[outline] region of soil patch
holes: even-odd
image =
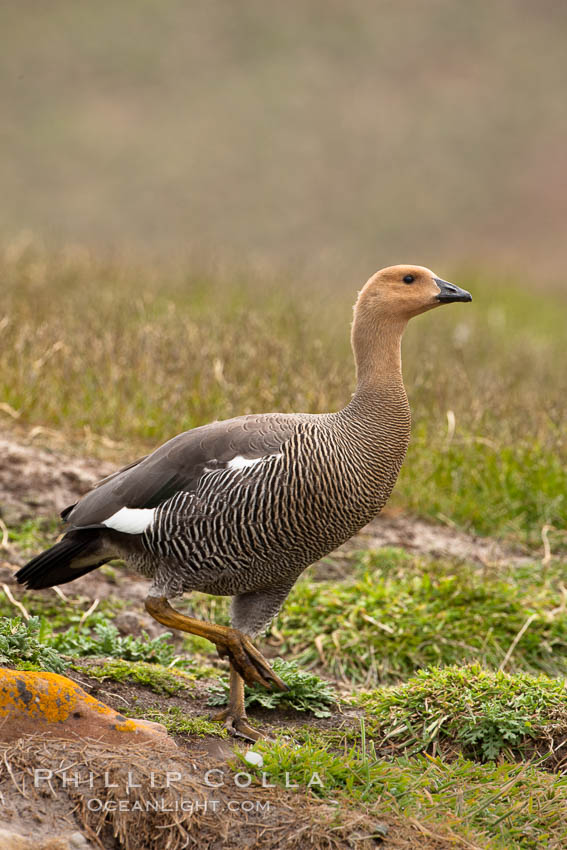
[[[21,442],[6,436],[0,437],[0,514],[6,524],[18,524],[27,519],[42,516],[52,517],[59,514],[61,510],[89,490],[96,482],[116,468],[113,464],[88,458],[71,457],[62,452],[36,446],[32,437]]]
[[[208,717],[220,710],[218,706],[212,707],[208,705],[211,686],[217,685],[217,678],[198,679],[187,688],[166,696],[154,692],[149,688],[130,680],[120,681],[96,678],[92,673],[93,668],[102,666],[108,659],[75,659],[73,670],[67,671],[66,675],[78,683],[92,696],[102,701],[118,711],[128,714],[133,710],[141,716],[148,716],[152,710],[166,711],[170,708],[180,708],[188,717]],[[316,718],[311,712],[303,712],[281,707],[276,711],[255,706],[250,707],[247,711],[253,726],[257,726],[267,736],[277,732],[283,732],[293,737],[293,730],[308,725],[309,729],[346,731],[350,728],[358,729],[363,711],[337,703],[334,707],[330,706],[331,717]],[[193,741],[193,735],[173,734],[176,741],[182,748],[186,741]],[[219,676],[226,676],[226,669],[219,669]],[[227,755],[233,752],[227,741]]]

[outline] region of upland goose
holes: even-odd
[[[199,427],[176,436],[144,458],[107,477],[61,515],[70,528],[62,539],[17,572],[17,581],[35,590],[69,582],[119,556],[152,582],[146,601],[147,611],[163,625],[207,638],[231,664],[229,704],[217,717],[232,733],[255,740],[260,734],[248,725],[244,705],[244,683],[258,682],[268,688],[287,688],[251,641],[277,613],[304,568],[342,544],[378,514],[391,493],[406,452],[410,433],[410,411],[401,373],[401,337],[409,318],[445,303],[473,300],[468,292],[441,279],[424,267],[403,265],[386,268],[371,276],[355,303],[351,338],[356,363],[357,387],[348,405],[338,412],[318,414],[275,413],[248,415]],[[191,590],[232,597],[231,627],[208,624],[172,609],[169,600]]]

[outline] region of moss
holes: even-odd
[[[128,681],[147,687],[155,693],[172,695],[182,690],[192,690],[198,676],[192,673],[170,669],[158,664],[139,661],[131,662],[120,659],[110,659],[85,667],[77,664],[73,665],[73,669],[86,673],[90,676],[99,679],[109,679],[120,682]]]
[[[176,706],[169,706],[166,711],[139,706],[131,707],[122,712],[131,717],[159,722],[167,728],[168,732],[175,734],[187,734],[198,737],[213,737],[228,738],[228,732],[224,726],[201,715],[191,716],[184,713],[182,709]]]

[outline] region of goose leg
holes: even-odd
[[[253,728],[248,724],[245,710],[244,697],[244,680],[231,664],[230,675],[230,689],[228,706],[217,714],[213,715],[212,719],[223,723],[231,735],[244,738],[252,741],[256,741],[262,737],[261,733]]]
[[[172,608],[166,598],[148,596],[145,601],[146,610],[159,622],[166,626],[203,637],[214,643],[221,658],[228,657],[232,667],[249,686],[257,682],[270,690],[288,690],[287,686],[272,669],[264,657],[256,648],[248,636],[234,628],[212,624],[185,615]],[[234,690],[231,679],[231,695]]]

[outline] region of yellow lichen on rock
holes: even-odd
[[[103,713],[115,713],[112,709],[87,694],[84,690],[62,675],[48,672],[19,671],[0,669],[0,717],[5,717],[12,713],[15,709],[26,714],[30,717],[44,720],[49,723],[64,723],[76,706],[78,698],[83,700],[92,708]]]
[[[64,676],[50,672],[22,671],[0,668],[0,740],[11,740],[25,734],[42,733],[54,734],[60,737],[87,737],[108,741],[121,739],[128,741],[167,736],[167,731],[162,725],[148,721],[128,719],[107,705],[91,696],[78,685]]]
[[[118,720],[115,724],[115,730],[120,731],[129,732],[136,731],[137,727],[137,722],[130,719],[126,719],[122,721]]]

